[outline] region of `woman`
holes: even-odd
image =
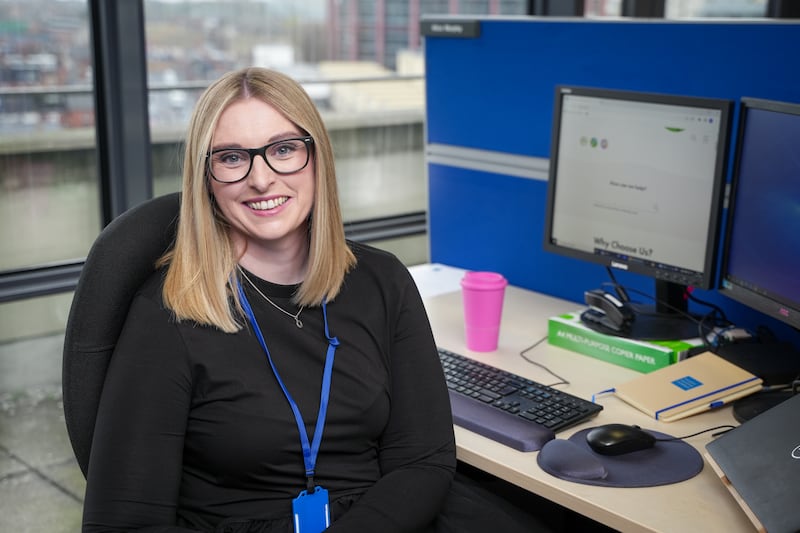
[[[160,269],[142,286],[131,307],[108,372],[100,404],[88,472],[83,531],[306,531],[357,532],[426,531],[453,520],[437,518],[450,491],[456,465],[453,429],[447,393],[431,330],[418,292],[406,268],[391,254],[345,240],[338,200],[330,140],[314,104],[296,82],[274,71],[249,67],[224,76],[202,94],[189,125],[185,153],[181,211],[175,246],[159,261]]]

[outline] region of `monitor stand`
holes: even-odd
[[[636,317],[631,325],[630,337],[635,339],[642,340],[668,340],[691,339],[703,336],[699,331],[699,319],[690,314],[688,308],[688,287],[682,284],[661,279],[655,279],[655,303],[651,305],[635,303],[630,304]]]
[[[676,313],[666,313],[658,311],[656,307],[638,304],[631,304],[635,317],[631,324],[628,334],[631,338],[639,340],[675,340],[696,338],[700,336],[698,325],[698,321],[692,320],[683,315]]]
[[[678,314],[657,312],[652,306],[645,306],[638,304],[628,304],[633,312],[634,319],[619,328],[613,327],[603,314],[597,312],[590,308],[581,314],[581,320],[586,327],[604,334],[644,341],[693,339],[699,337],[698,323]]]
[[[699,319],[691,315],[688,310],[687,286],[681,284],[660,279],[655,280],[655,305],[650,305],[630,302],[624,288],[618,284],[611,269],[607,270],[621,301],[626,302],[633,314],[633,319],[617,330],[601,320],[583,320],[584,324],[591,329],[605,334],[645,341],[693,339],[702,336],[699,330]]]
[[[800,377],[800,353],[792,344],[784,342],[743,342],[720,346],[714,352],[721,357],[761,378],[766,386],[777,386],[790,384]]]
[[[787,400],[793,396],[793,390],[767,390],[758,392],[737,400],[733,402],[732,412],[734,417],[738,422],[743,423]]]
[[[790,343],[774,342],[763,343],[757,342],[745,342],[722,346],[716,350],[716,354],[762,378],[766,386],[789,386],[800,377],[800,353]],[[765,390],[745,397],[735,401],[733,405],[733,415],[738,422],[744,422],[754,417],[788,399],[793,395],[793,389],[781,389]]]

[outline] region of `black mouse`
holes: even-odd
[[[652,434],[635,425],[615,424],[607,424],[591,429],[586,436],[587,443],[596,452],[603,455],[619,455],[650,448],[655,445],[656,439]]]

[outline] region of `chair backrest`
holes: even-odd
[[[173,243],[177,225],[180,199],[178,193],[171,193],[145,202],[125,212],[104,228],[90,249],[75,292],[67,322],[64,342],[62,376],[63,404],[67,430],[74,453],[84,476],[87,472],[97,410],[106,372],[133,297],[140,286],[155,270],[154,263]]]

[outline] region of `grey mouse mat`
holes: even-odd
[[[671,484],[690,479],[702,471],[704,463],[701,454],[692,446],[681,440],[659,441],[652,448],[615,456],[602,455],[593,451],[586,441],[586,434],[594,428],[588,428],[577,432],[567,439],[554,439],[544,444],[537,457],[537,463],[546,472],[561,479],[583,484],[616,487],[645,487]],[[647,430],[658,439],[670,439],[674,437],[663,433]]]

